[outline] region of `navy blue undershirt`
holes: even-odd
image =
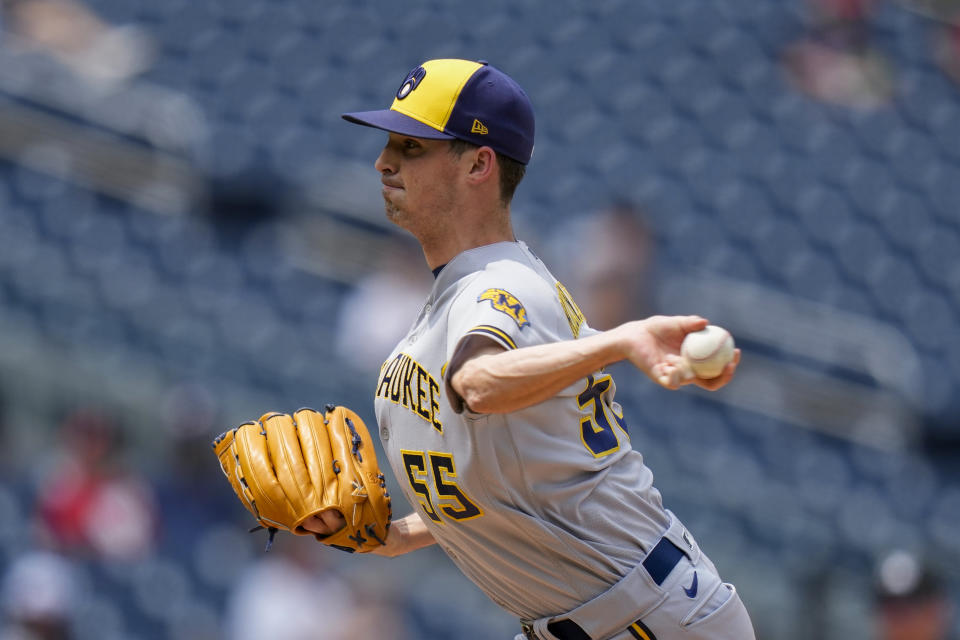
[[[437,278],[442,270],[446,265],[447,264],[443,264],[432,270],[433,275],[435,279]]]

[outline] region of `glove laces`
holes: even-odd
[[[278,527],[266,527],[262,525],[257,526],[252,528],[247,533],[253,533],[260,530],[266,529],[268,532],[268,539],[264,551],[269,552],[273,544],[276,535],[278,531]]]

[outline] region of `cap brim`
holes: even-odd
[[[399,134],[428,139],[453,139],[454,137],[410,117],[396,111],[388,109],[382,110],[346,113],[342,115],[343,119],[356,124],[372,127]]]

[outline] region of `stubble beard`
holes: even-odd
[[[395,204],[388,199],[384,197],[386,219],[398,226],[404,227],[403,223],[404,215],[403,211]]]
[[[437,232],[437,227],[434,225],[424,225],[417,222],[420,217],[415,215],[410,215],[408,211],[390,201],[385,198],[385,213],[388,220],[398,227],[409,233],[422,245],[430,245]]]
[[[445,217],[436,211],[432,214],[419,208],[413,211],[407,208],[403,200],[398,204],[384,193],[384,204],[386,218],[395,225],[411,234],[419,241],[422,246],[432,245],[440,238],[444,237],[446,233]]]

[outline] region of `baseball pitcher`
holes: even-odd
[[[651,316],[600,333],[591,329],[570,294],[511,229],[510,202],[534,149],[534,111],[525,93],[510,77],[485,62],[444,59],[423,62],[402,79],[390,109],[344,114],[346,120],[389,132],[377,163],[387,217],[419,240],[436,282],[407,334],[383,362],[374,391],[377,424],[386,457],[415,512],[391,524],[389,504],[366,428],[354,413],[330,406],[325,413],[270,414],[221,437],[214,445],[235,492],[265,528],[310,535],[339,548],[395,556],[434,543],[492,600],[519,619],[523,638],[547,640],[753,640],[755,631],[735,587],[724,582],[689,530],[665,507],[642,455],[631,446],[630,430],[639,428],[615,401],[617,386],[605,366],[626,359],[668,390],[692,383],[713,391],[725,385],[735,373],[740,351],[719,377],[707,380],[695,377],[679,353],[684,336],[707,326],[706,318]]]

